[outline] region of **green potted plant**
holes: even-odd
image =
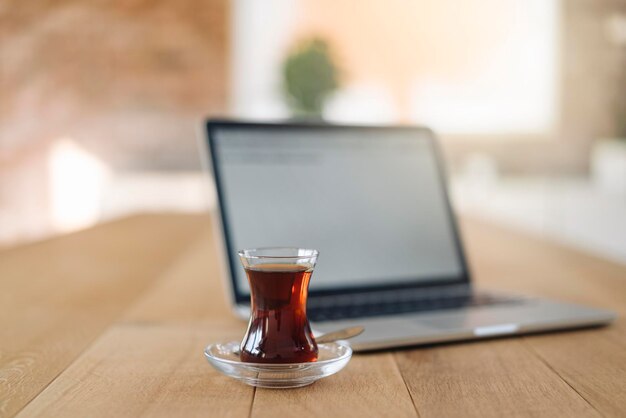
[[[325,101],[339,88],[339,71],[331,53],[327,42],[320,38],[312,38],[300,42],[291,50],[284,61],[282,70],[283,80],[283,92],[293,116],[297,118],[318,119],[322,118]]]

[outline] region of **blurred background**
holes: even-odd
[[[626,263],[626,0],[390,0],[384,1],[270,0],[148,1],[0,0],[0,249],[80,229],[114,218],[151,211],[205,212],[215,201],[201,170],[197,141],[204,116],[223,116],[265,120],[300,118],[362,124],[424,124],[436,130],[444,146],[455,207],[462,214],[511,226]]]

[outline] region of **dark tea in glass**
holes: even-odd
[[[309,283],[317,257],[317,251],[292,248],[269,248],[267,249],[243,250],[239,254],[248,278],[251,292],[251,316],[248,328],[240,347],[240,358],[242,362],[263,363],[294,363],[317,361],[318,350],[306,314],[306,305]]]

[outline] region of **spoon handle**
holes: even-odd
[[[343,340],[355,337],[355,336],[359,335],[364,331],[364,327],[357,326],[327,333],[315,338],[316,344],[322,344],[332,342],[338,340]]]

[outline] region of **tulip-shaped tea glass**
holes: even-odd
[[[259,363],[299,363],[317,361],[318,349],[307,318],[306,309],[309,282],[318,256],[318,250],[293,248],[260,248],[239,251],[238,254],[248,277],[251,295],[251,315],[248,328],[240,347],[240,358],[242,362]]]

